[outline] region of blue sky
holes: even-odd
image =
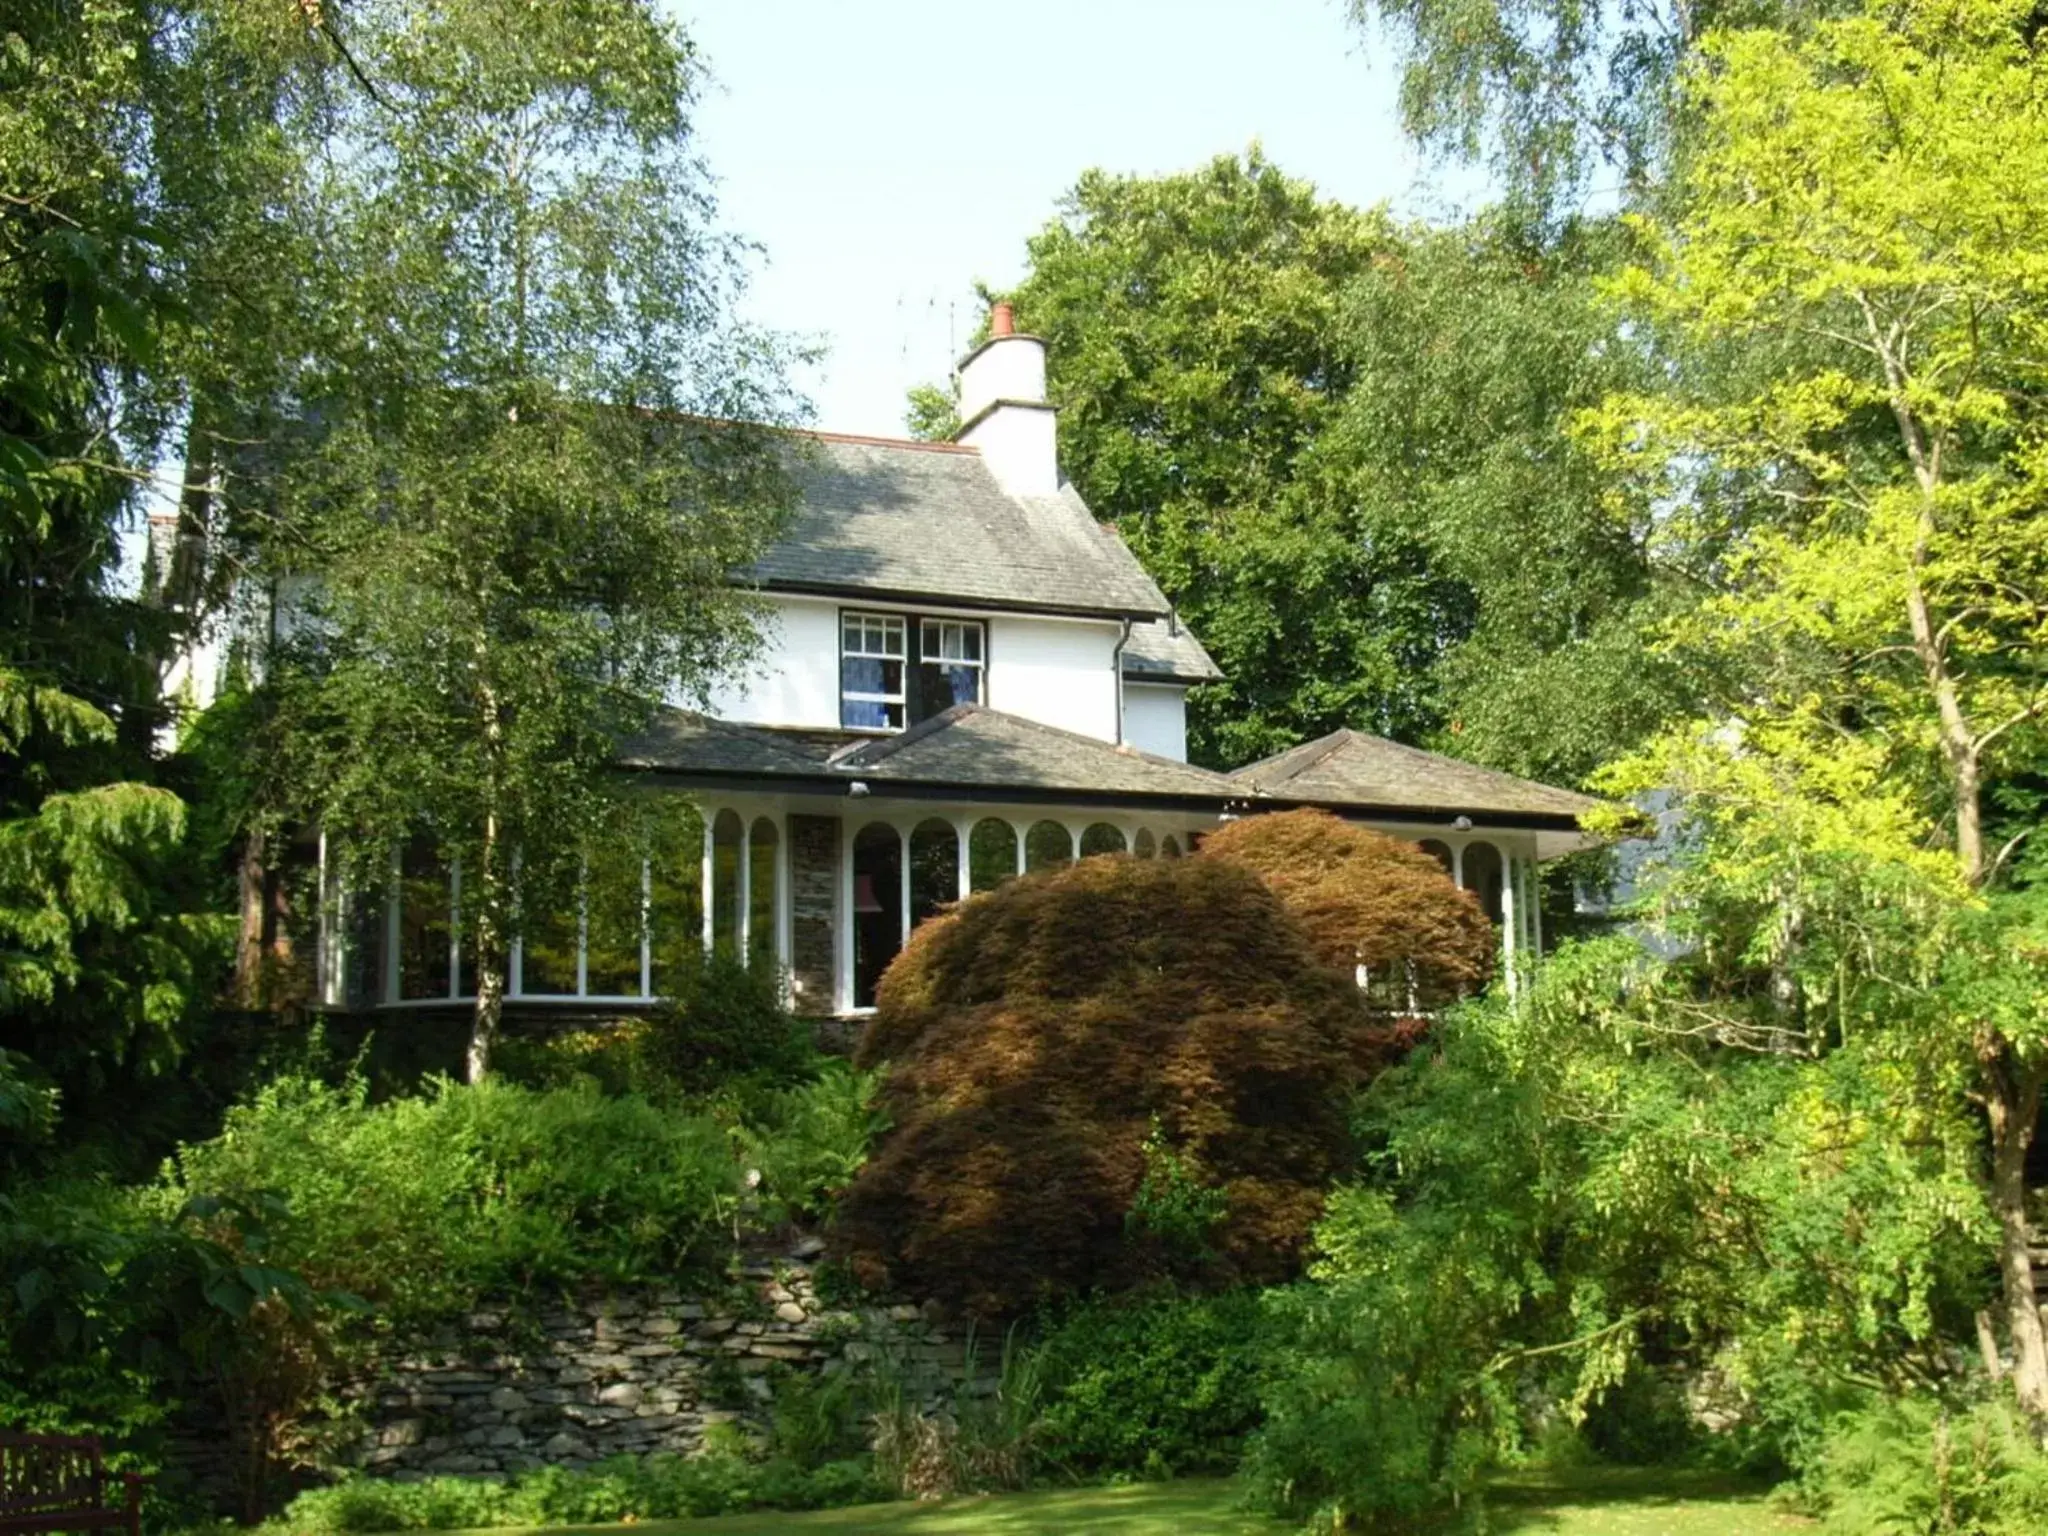
[[[1348,27],[1338,0],[1043,0],[1028,5],[916,0],[670,0],[708,58],[715,79],[699,114],[700,146],[721,186],[722,222],[767,250],[746,307],[751,319],[824,343],[826,361],[800,378],[824,429],[899,434],[905,388],[946,374],[959,341],[973,328],[973,281],[1007,285],[1022,276],[1025,238],[1052,215],[1057,198],[1087,166],[1147,174],[1181,169],[1260,140],[1273,161],[1337,199],[1418,214],[1445,211],[1477,187],[1469,173],[1445,173],[1420,159],[1398,131],[1391,50]]]

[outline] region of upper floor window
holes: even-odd
[[[842,617],[842,725],[857,728],[901,729],[905,722],[906,623],[901,617],[847,612]]]
[[[985,629],[979,621],[946,619],[911,620],[899,615],[847,612],[842,615],[842,726],[857,729],[900,730],[961,703],[981,703],[984,697]]]
[[[957,704],[983,702],[983,627],[979,622],[928,618],[921,621],[917,677],[918,719],[927,718]]]

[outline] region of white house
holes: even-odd
[[[1508,957],[1542,942],[1532,876],[1539,861],[1585,845],[1577,820],[1595,801],[1355,732],[1342,731],[1225,775],[1186,762],[1185,693],[1221,674],[1132,555],[1059,475],[1054,410],[1045,400],[1045,348],[996,307],[991,339],[960,363],[962,430],[947,444],[808,433],[796,463],[802,504],[787,534],[742,580],[760,591],[770,611],[759,663],[717,692],[707,713],[673,706],[622,752],[622,768],[695,804],[687,841],[621,852],[617,870],[592,869],[583,909],[527,936],[514,958],[510,1004],[626,1006],[659,994],[662,944],[678,930],[786,969],[798,1012],[846,1016],[871,1006],[876,980],[912,928],[947,904],[1028,868],[1108,852],[1176,858],[1223,818],[1292,805],[1322,806],[1429,848],[1499,921]],[[332,931],[323,952],[322,996],[389,1007],[447,1004],[466,995],[457,882],[425,868],[403,870],[377,936],[346,964]]]

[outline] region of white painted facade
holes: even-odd
[[[1185,687],[1127,682],[1124,691],[1123,716],[1123,740],[1139,750],[1178,761],[1186,761]]]
[[[1126,738],[1145,751],[1185,761],[1184,689],[1132,684],[1125,689],[1124,719],[1132,734],[1120,739],[1118,727],[1117,649],[1124,630],[1119,622],[871,603],[778,593],[764,595],[768,613],[761,627],[761,648],[753,661],[710,693],[708,712],[718,718],[746,724],[834,730],[841,726],[840,674],[841,614],[846,611],[969,618],[986,625],[986,706],[1111,743]],[[688,699],[670,701],[694,708]]]

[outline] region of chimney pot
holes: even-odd
[[[1009,337],[1015,334],[1014,315],[1013,306],[1007,302],[997,302],[991,309],[991,336],[995,338]]]

